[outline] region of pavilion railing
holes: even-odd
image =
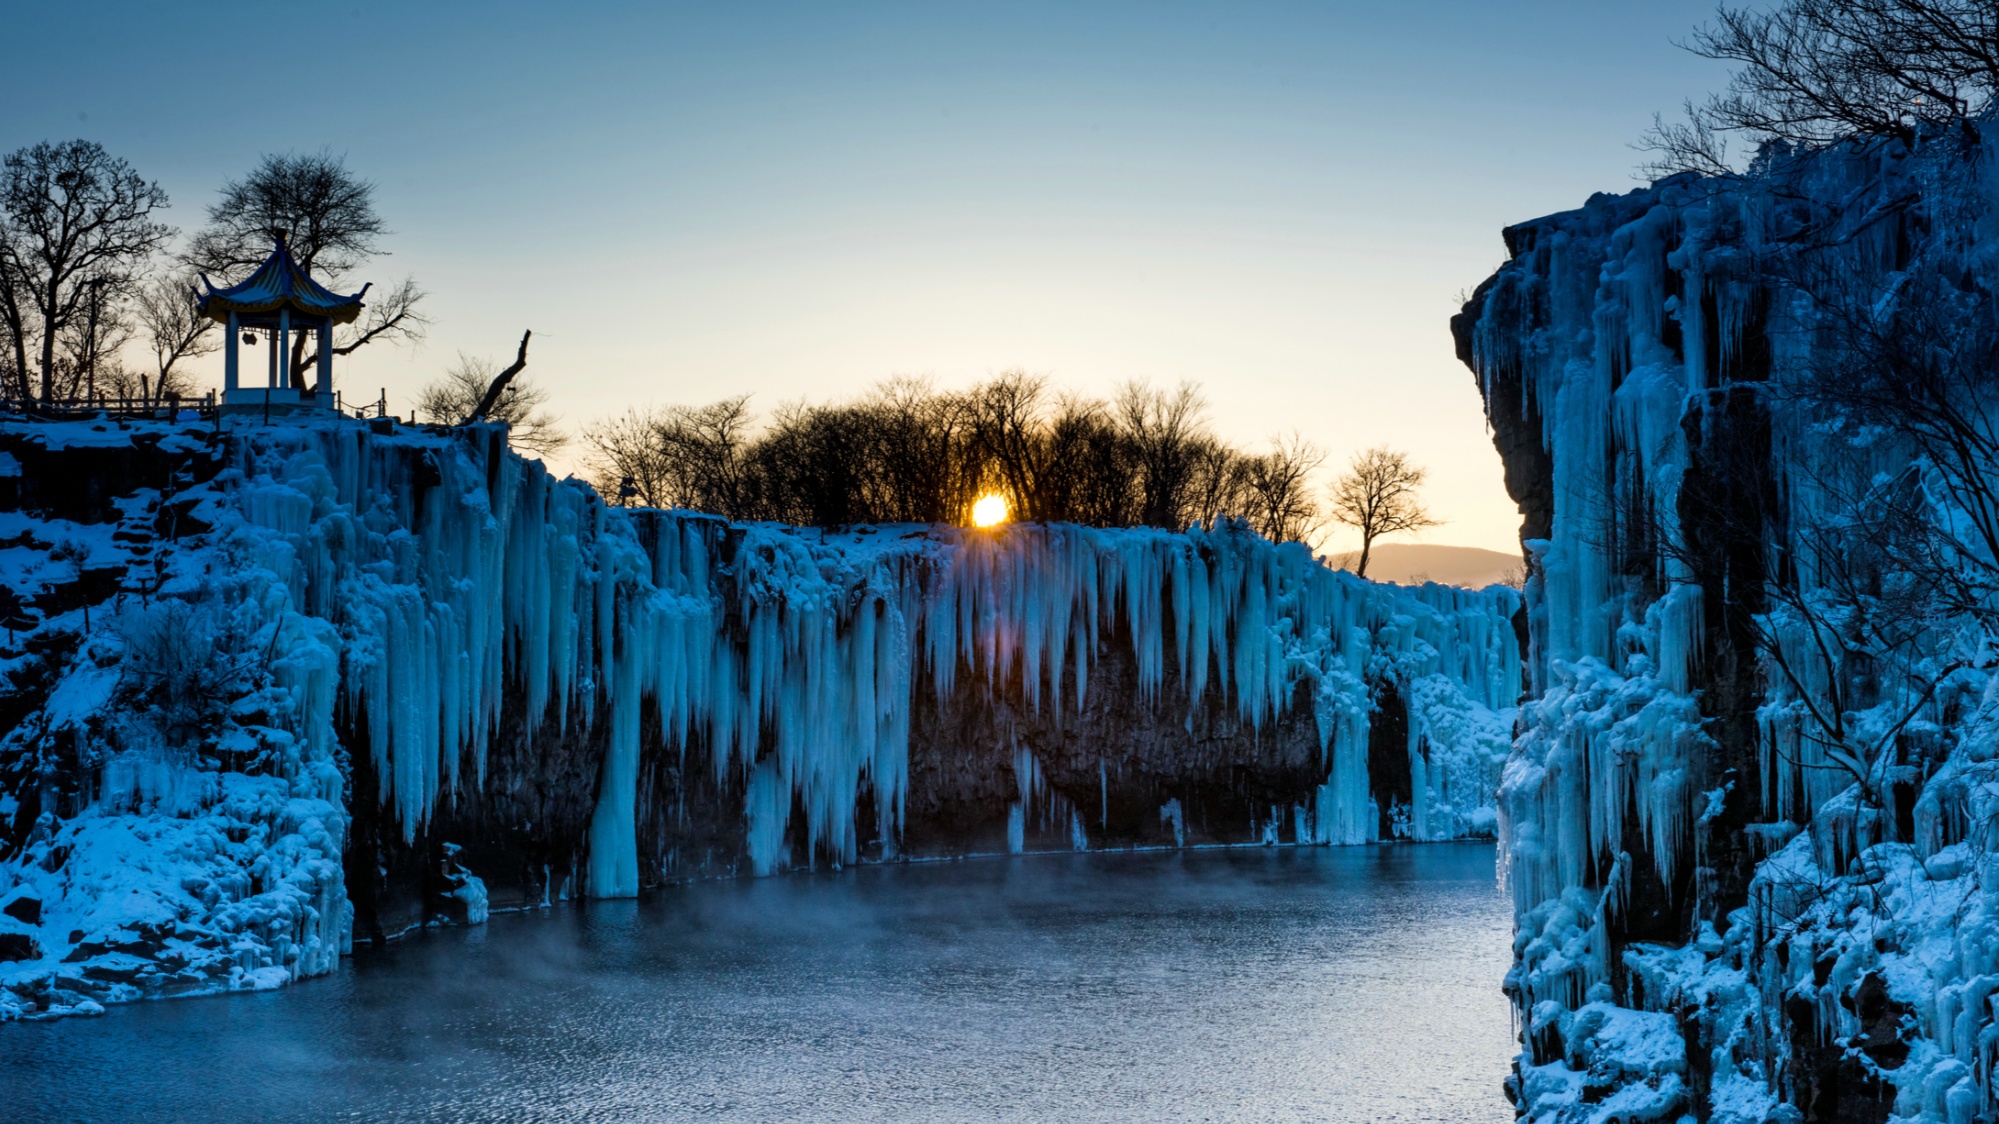
[[[131,419],[174,420],[189,412],[204,422],[216,418],[217,406],[215,393],[211,391],[200,397],[177,397],[132,398],[104,396],[50,399],[28,399],[0,397],[0,415],[12,415],[44,420],[82,420],[103,417]]]
[[[200,421],[214,421],[218,414],[217,394],[212,390],[199,397],[134,398],[105,396],[51,399],[28,399],[0,397],[0,415],[50,421],[85,420],[100,418],[143,420],[178,420],[190,412]],[[356,404],[345,402],[336,390],[332,410],[339,416],[357,419],[381,418],[387,415],[385,390],[377,400]]]

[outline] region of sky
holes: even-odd
[[[529,368],[572,428],[636,405],[701,403],[748,391],[754,408],[848,396],[891,374],[927,375],[951,388],[1015,367],[1100,396],[1124,379],[1201,383],[1217,433],[1247,447],[1295,429],[1330,452],[1330,466],[1375,443],[1403,449],[1430,471],[1424,497],[1441,523],[1422,541],[1517,550],[1518,513],[1504,491],[1473,378],[1455,359],[1447,319],[1503,258],[1502,227],[1638,186],[1636,140],[1658,112],[1721,85],[1725,72],[1673,45],[1713,12],[1710,0],[1408,0],[1402,3],[436,4],[365,2],[168,5],[71,0],[16,12],[0,86],[0,152],[42,140],[92,138],[168,190],[172,222],[191,233],[222,184],[272,152],[330,150],[375,184],[390,253],[353,274],[380,287],[414,275],[434,323],[420,348],[367,347],[335,370],[346,399],[387,398],[398,413],[461,352],[507,362],[523,329],[534,329]],[[220,382],[220,356],[198,361],[201,381]]]

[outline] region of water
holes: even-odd
[[[277,992],[123,1005],[101,1018],[0,1026],[0,1115],[70,1120],[403,1119],[466,1120],[1164,1120],[1508,1123],[1513,1118],[1500,1090],[1514,1046],[1499,982],[1508,963],[1510,927],[1488,844],[1053,856],[885,867],[678,888],[643,899],[496,917],[484,929],[431,931],[353,958],[338,973]]]

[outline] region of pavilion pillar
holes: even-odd
[[[237,313],[233,309],[228,313],[225,360],[225,395],[233,395],[238,391],[239,383],[239,325]]]
[[[333,356],[333,327],[330,318],[318,328],[318,377],[317,390],[324,404],[330,407],[334,403],[331,367]]]
[[[246,377],[240,352],[245,341],[254,347],[258,332],[268,336],[268,367],[265,403],[293,401],[303,405],[307,394],[323,398],[323,405],[334,408],[332,366],[337,349],[333,332],[337,324],[352,322],[360,313],[367,286],[354,295],[334,294],[313,280],[292,256],[281,233],[269,258],[249,277],[228,288],[218,288],[204,276],[205,293],[196,292],[201,315],[226,326],[224,393],[241,395]],[[309,380],[305,368],[318,367]],[[316,347],[316,354],[307,356],[307,347]]]

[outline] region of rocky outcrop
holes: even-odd
[[[1825,391],[1856,362],[1835,315],[1855,306],[1887,327],[1918,298],[1916,276],[1948,278],[1946,293],[1991,294],[1991,183],[1981,142],[1955,134],[1917,146],[1859,145],[1768,161],[1741,181],[1676,178],[1507,229],[1508,261],[1451,322],[1460,357],[1474,371],[1525,527],[1530,688],[1502,795],[1503,849],[1520,924],[1507,988],[1521,1010],[1524,1049],[1509,1091],[1530,1120],[1968,1120],[1994,1111],[1990,1011],[1966,1005],[1994,969],[1982,843],[1944,826],[1964,804],[1965,770],[1983,771],[1988,673],[1951,656],[1982,633],[1945,609],[1876,647],[1849,602],[1911,587],[1882,557],[1859,497],[1925,464],[1913,439]],[[1948,526],[1951,499],[1918,516]],[[1646,1034],[1605,1040],[1621,1018]]]

